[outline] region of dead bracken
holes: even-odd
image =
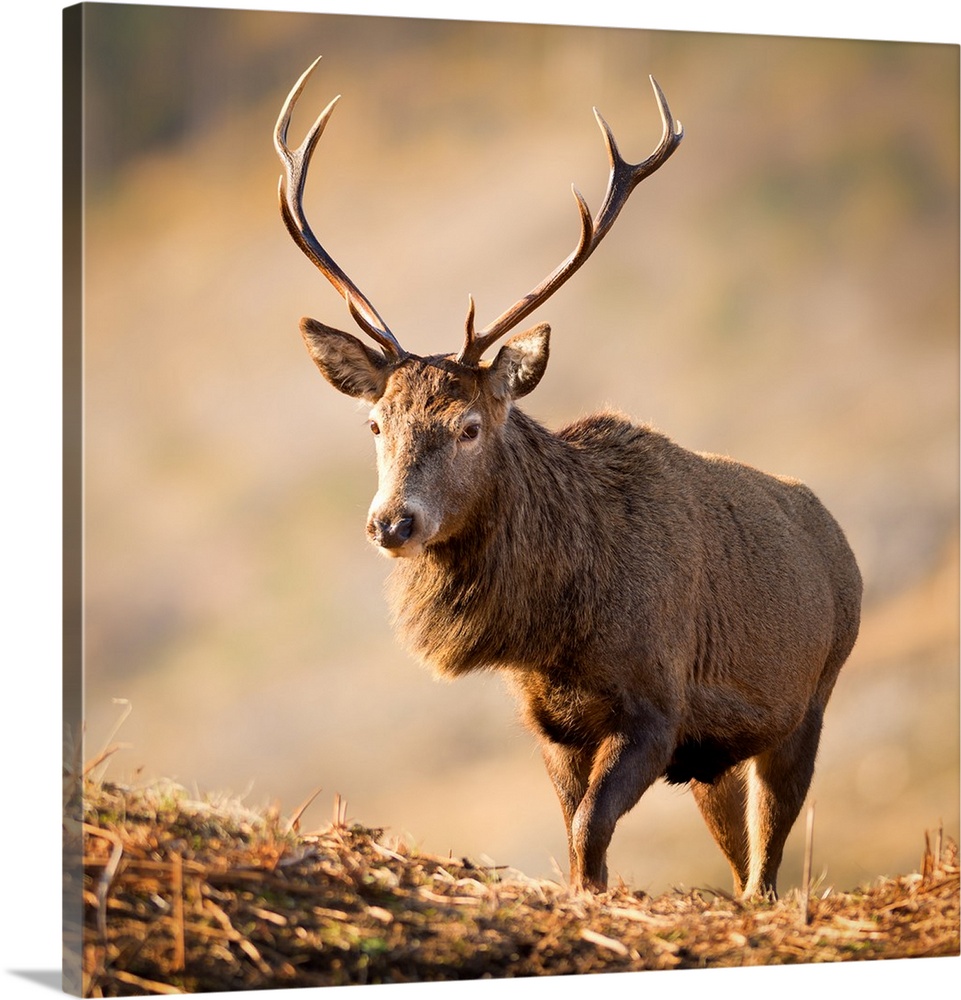
[[[322,831],[305,835],[276,812],[257,812],[233,802],[193,801],[183,789],[167,784],[138,789],[87,782],[83,802],[83,996],[96,997],[371,983],[392,983],[677,968],[758,965],[957,955],[959,951],[959,874],[957,844],[927,836],[919,873],[879,880],[852,892],[811,893],[805,908],[796,892],[778,901],[741,902],[717,890],[677,891],[653,898],[621,886],[599,896],[576,895],[556,882],[530,879],[516,871],[420,853],[374,829],[347,823],[338,801],[333,822]]]

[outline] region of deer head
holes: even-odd
[[[680,123],[675,123],[659,85],[651,78],[662,121],[662,136],[654,152],[640,164],[629,164],[619,153],[611,129],[595,109],[610,161],[610,174],[604,202],[594,218],[577,188],[573,189],[582,228],[576,248],[543,281],[482,330],[475,330],[473,298],[469,298],[464,344],[459,353],[421,357],[405,351],[369,301],[316,239],[304,215],[302,199],[309,162],[339,97],[329,103],[295,151],[287,146],[287,133],[293,109],[319,59],[304,72],[287,97],[276,124],[274,142],[284,168],[279,187],[281,213],[292,239],[343,296],[352,318],[377,349],[357,337],[306,317],[299,324],[309,353],[325,378],[340,392],[371,403],[369,426],[376,440],[379,486],[370,508],[367,529],[370,539],[388,556],[410,556],[469,529],[484,491],[477,486],[496,473],[498,451],[513,402],[536,388],[548,361],[550,327],[543,323],[509,338],[491,361],[482,360],[486,351],[545,301],[587,260],[609,230],[635,186],[669,159],[684,135]]]

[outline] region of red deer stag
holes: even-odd
[[[737,893],[774,893],[784,844],[810,786],[826,703],[858,633],[861,581],[855,559],[836,522],[806,486],[721,457],[687,451],[661,434],[611,412],[592,415],[551,433],[514,405],[540,382],[549,356],[549,327],[544,323],[509,338],[491,361],[482,359],[488,348],[543,302],[587,260],[612,225],[634,187],[671,157],[683,136],[658,85],[652,80],[664,130],[653,154],[636,166],[622,159],[608,126],[595,110],[612,166],[606,198],[595,219],[575,188],[582,229],[577,248],[544,281],[484,329],[476,330],[471,299],[460,353],[420,357],[404,350],[371,304],[320,244],[304,217],[302,198],[308,163],[337,99],[324,110],[296,151],[286,145],[290,116],[316,61],[292,88],[276,124],[275,145],[285,168],[279,190],[282,216],[294,241],[342,295],[354,320],[375,345],[306,317],[300,325],[308,351],[325,378],[342,393],[368,402],[377,455],[378,489],[370,508],[366,533],[380,552],[396,559],[388,590],[397,627],[413,652],[445,678],[492,667],[504,671],[537,740],[564,813],[573,888],[601,892],[608,882],[606,855],[616,824],[657,778],[690,785],[704,819],[732,868]]]

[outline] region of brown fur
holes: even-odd
[[[349,335],[306,319],[301,329],[321,372],[339,389],[373,402],[380,486],[371,508],[370,537],[396,560],[389,597],[399,632],[416,655],[448,678],[489,667],[505,671],[538,742],[565,814],[573,885],[599,892],[607,885],[606,851],[617,821],[658,777],[691,785],[705,821],[731,865],[738,893],[774,892],[782,848],[810,784],[824,708],[858,632],[861,583],[855,560],[838,525],[806,486],[725,459],[686,451],[661,434],[613,413],[596,414],[552,434],[513,404],[537,385],[547,363],[549,330],[543,325],[509,339],[493,362],[471,367],[450,357],[383,359]]]

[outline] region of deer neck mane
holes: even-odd
[[[451,676],[477,669],[504,666],[544,665],[544,635],[551,635],[558,647],[558,657],[571,628],[569,597],[576,582],[575,563],[565,555],[589,533],[590,505],[578,503],[576,495],[590,479],[578,450],[514,407],[492,454],[492,470],[476,506],[473,524],[459,535],[430,547],[414,559],[398,561],[389,579],[388,594],[395,625],[411,651],[440,674]]]

